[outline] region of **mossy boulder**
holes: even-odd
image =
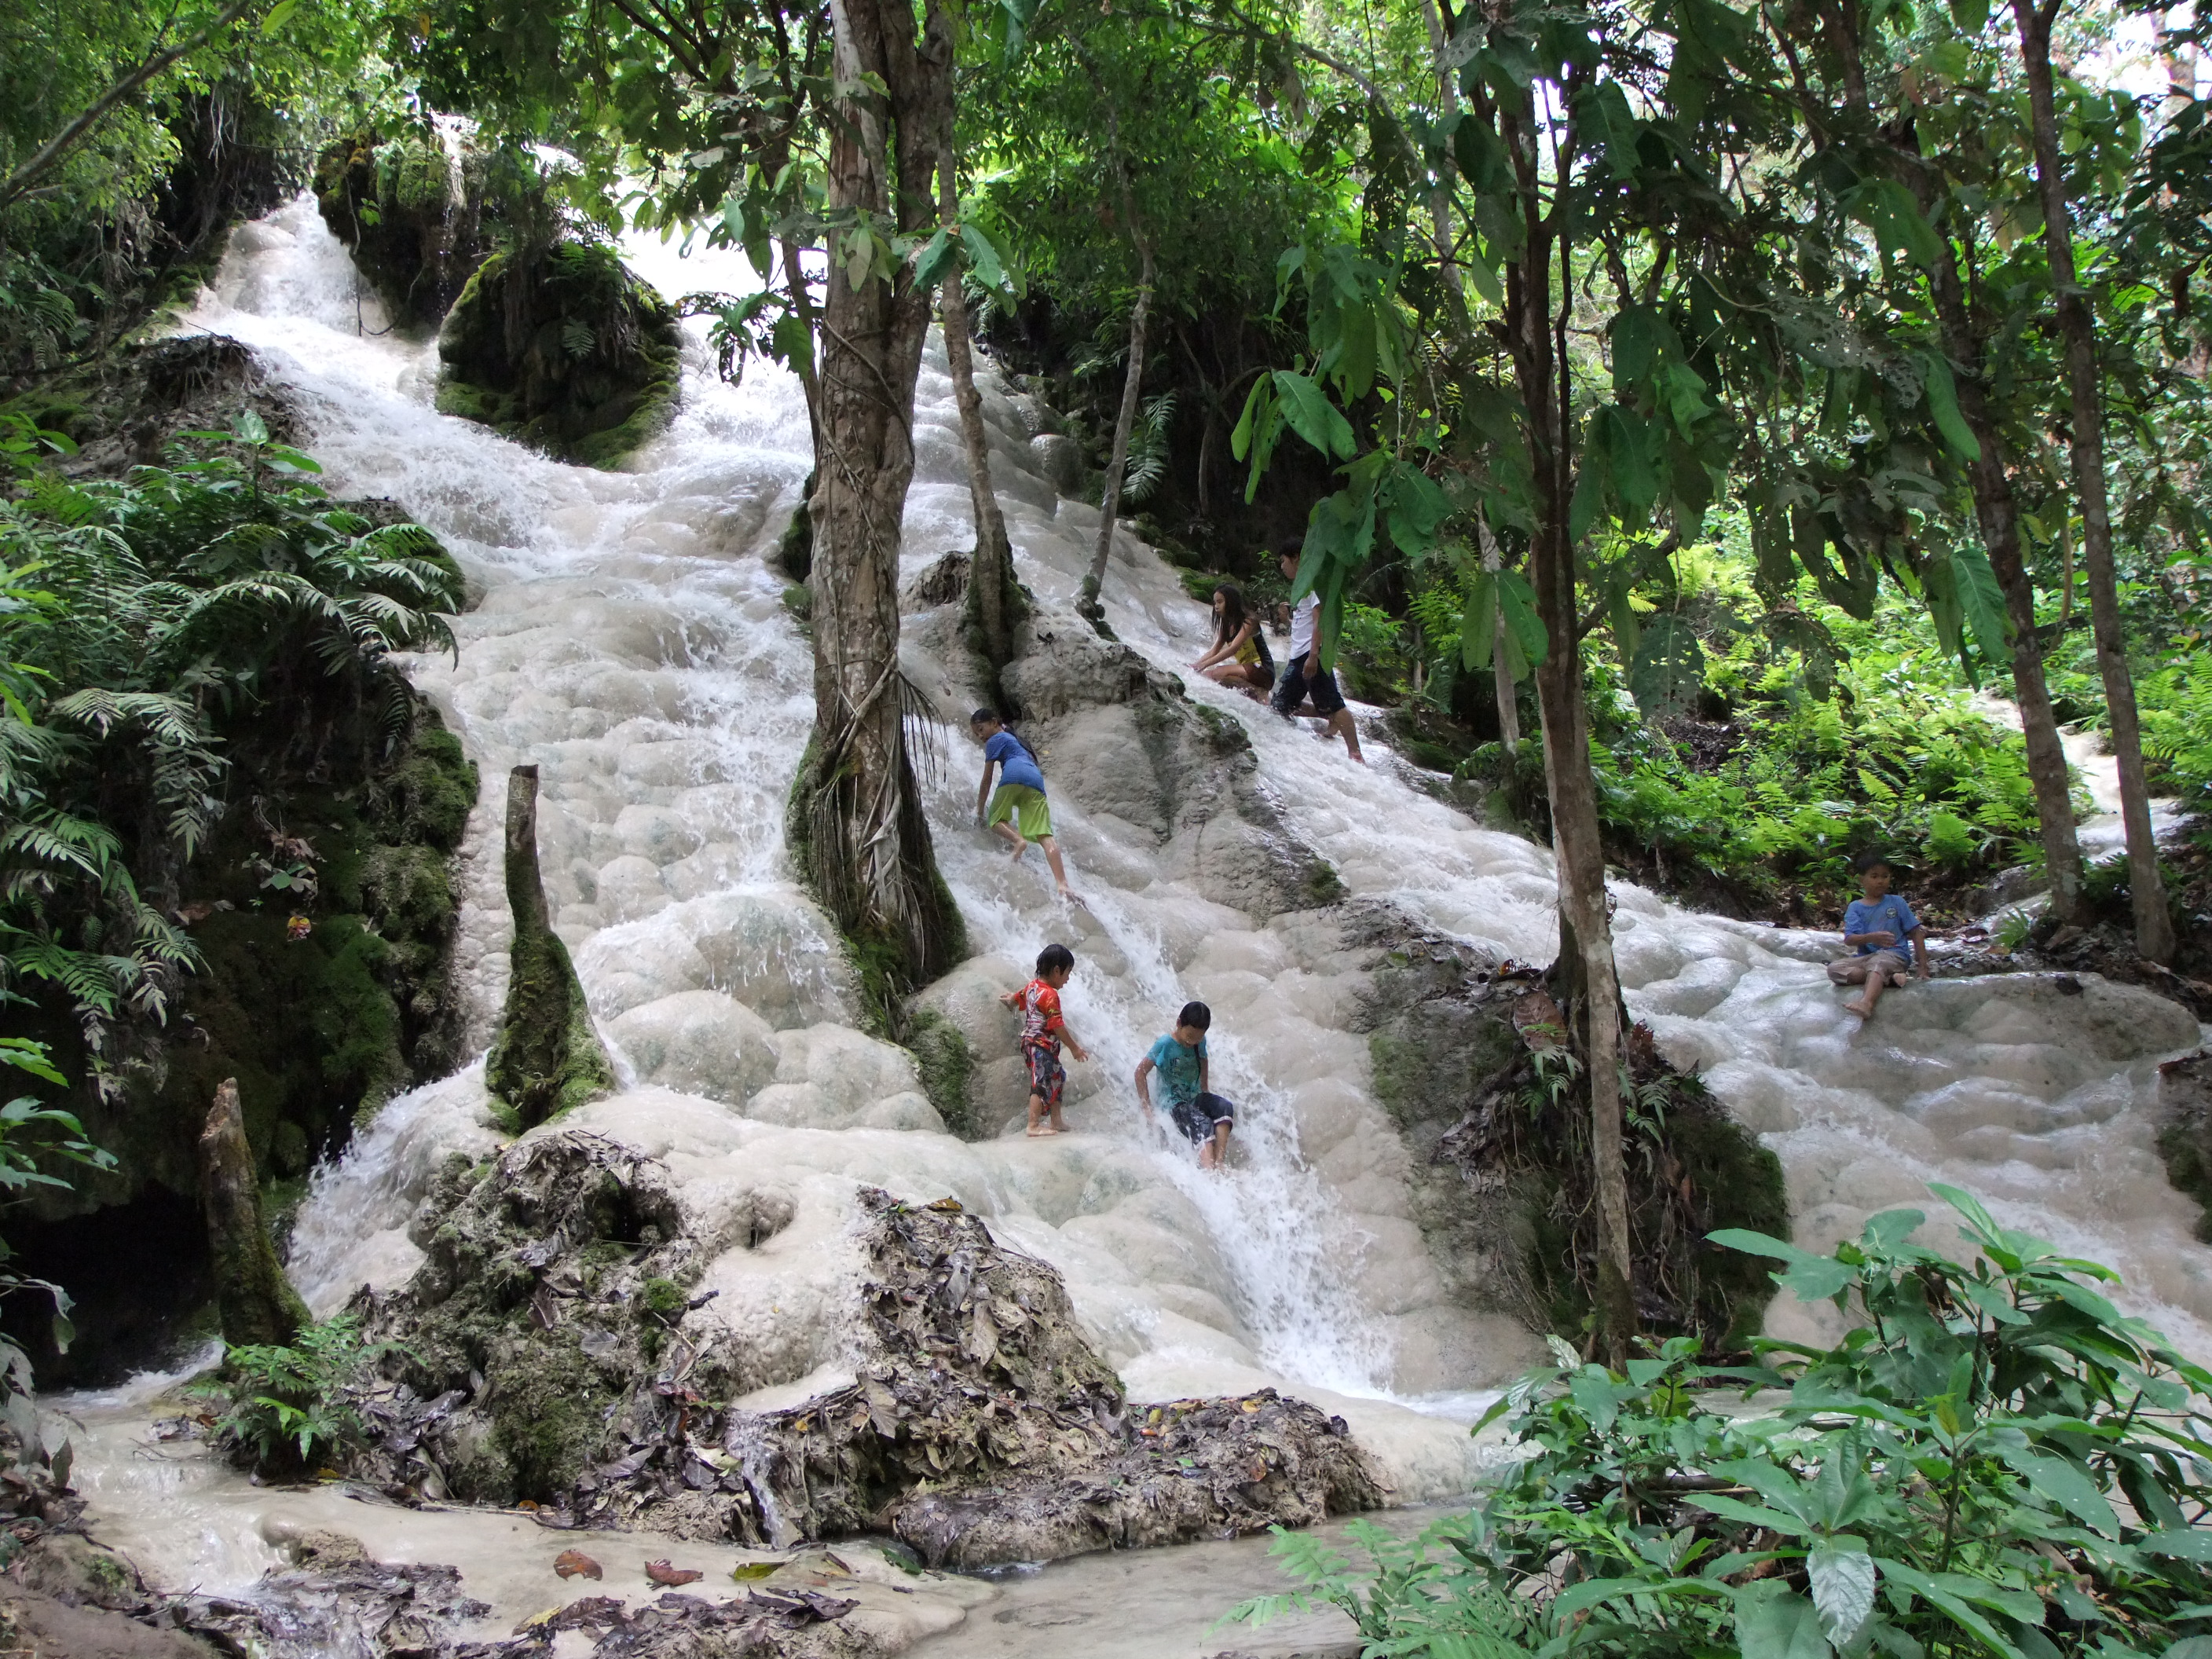
[[[504,250],[491,256],[471,276],[447,314],[438,341],[441,370],[436,404],[441,413],[478,422],[564,461],[611,468],[664,428],[677,399],[680,374],[679,332],[674,309],[623,266],[611,248],[592,243],[557,242],[540,253]]]
[[[1579,1337],[1590,1316],[1595,1272],[1595,1212],[1586,1091],[1566,1049],[1536,1052],[1520,1035],[1536,1006],[1558,1015],[1540,975],[1490,960],[1467,945],[1423,931],[1384,906],[1355,906],[1351,939],[1373,947],[1370,992],[1357,1024],[1368,1032],[1375,1095],[1396,1121],[1413,1155],[1413,1212],[1457,1293],[1472,1305],[1515,1313],[1532,1328]],[[1756,1335],[1773,1284],[1759,1260],[1706,1243],[1711,1231],[1736,1226],[1787,1238],[1790,1221],[1780,1160],[1732,1119],[1693,1077],[1674,1072],[1660,1056],[1647,1027],[1628,1031],[1626,1081],[1632,1091],[1629,1194],[1639,1316],[1652,1332],[1698,1334],[1712,1353],[1735,1352]]]
[[[486,1168],[453,1167],[425,1205],[416,1234],[427,1262],[404,1291],[356,1302],[374,1333],[398,1342],[392,1376],[360,1405],[374,1433],[356,1471],[374,1481],[484,1501],[536,1500],[564,1528],[635,1527],[754,1545],[890,1531],[930,1562],[966,1568],[1307,1524],[1381,1502],[1379,1479],[1341,1420],[1273,1391],[1132,1409],[1114,1372],[1090,1346],[1054,1269],[999,1243],[953,1200],[909,1206],[872,1188],[858,1190],[851,1383],[793,1406],[758,1413],[726,1402],[750,1358],[729,1351],[730,1332],[692,1314],[708,1243],[688,1236],[672,1175],[662,1164],[592,1132],[555,1127],[525,1137]],[[791,1218],[786,1209],[723,1231],[716,1248],[749,1249]]]
[[[450,151],[436,130],[423,125],[388,135],[362,128],[327,144],[318,158],[313,180],[319,210],[398,324],[433,324],[444,316],[489,250],[484,200],[484,169],[482,155],[465,143]]]

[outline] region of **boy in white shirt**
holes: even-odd
[[[1332,671],[1321,667],[1317,660],[1319,595],[1310,592],[1294,609],[1287,656],[1271,703],[1276,713],[1288,719],[1297,713],[1310,691],[1313,711],[1324,718],[1327,734],[1342,738],[1352,759],[1364,763],[1353,718],[1346,708]],[[1299,552],[1287,545],[1280,554],[1279,565],[1285,580],[1295,581],[1300,561]]]

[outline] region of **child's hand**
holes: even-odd
[[[1078,1060],[1087,1063],[1091,1057],[1087,1050],[1072,1038],[1067,1039],[1067,1045],[1071,1052]]]
[[[1010,1010],[1016,1008],[1019,1001],[1020,994],[1019,991],[1012,991],[1000,994],[999,1000],[1004,1006]]]
[[[1896,937],[1893,932],[1883,930],[1877,930],[1864,936],[1878,948],[1886,948],[1894,944]]]

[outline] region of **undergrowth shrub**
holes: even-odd
[[[1356,1527],[1364,1567],[1310,1537],[1283,1534],[1277,1552],[1301,1589],[1244,1604],[1237,1615],[1254,1621],[1327,1602],[1352,1614],[1371,1656],[1425,1654],[1449,1659],[1522,1652],[1808,1659],[1986,1654],[2002,1659],[2158,1653],[2197,1659],[2212,1649],[2212,1376],[2100,1293],[2116,1275],[1997,1224],[1967,1194],[1933,1188],[1963,1218],[1971,1266],[1910,1243],[1924,1214],[1899,1210],[1871,1217],[1859,1239],[1821,1257],[1756,1232],[1718,1233],[1716,1242],[1782,1261],[1777,1281],[1808,1302],[1832,1301],[1852,1326],[1832,1349],[1762,1340],[1754,1365],[1706,1366],[1688,1339],[1671,1339],[1615,1373],[1554,1340],[1555,1363],[1521,1378],[1485,1421],[1506,1414],[1526,1455],[1484,1505],[1407,1540]]]

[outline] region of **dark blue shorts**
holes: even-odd
[[[1169,1115],[1177,1128],[1195,1146],[1202,1146],[1214,1137],[1217,1125],[1234,1123],[1235,1115],[1234,1103],[1218,1095],[1208,1092],[1198,1095],[1194,1100],[1175,1105]]]
[[[1315,710],[1325,718],[1344,710],[1346,706],[1333,672],[1319,668],[1310,653],[1288,660],[1273,694],[1272,705],[1277,714],[1288,717],[1295,714],[1310,692]]]

